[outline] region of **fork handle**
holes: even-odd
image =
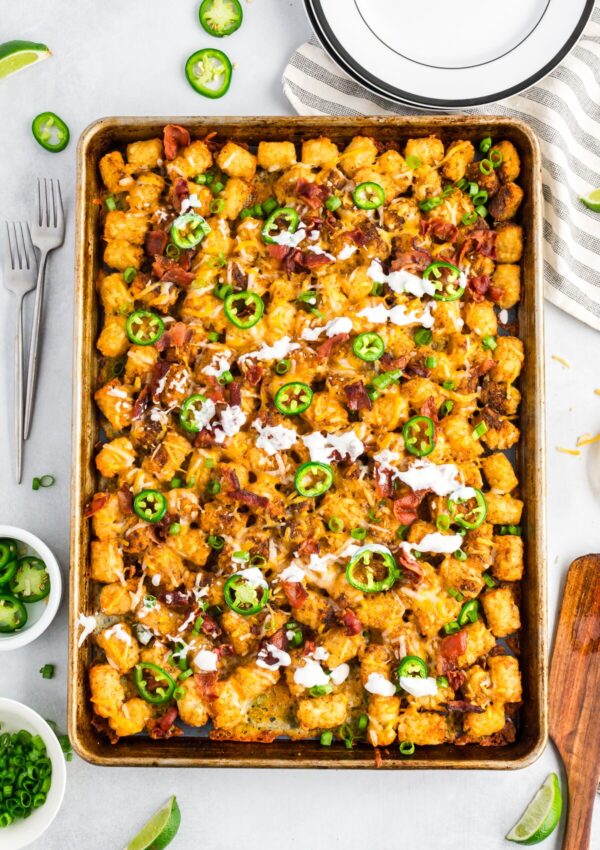
[[[24,419],[23,437],[26,441],[30,434],[34,399],[36,387],[39,340],[45,281],[45,272],[48,252],[41,251],[39,264],[30,344]]]
[[[14,398],[15,410],[14,408],[15,422],[15,471],[17,483],[21,483],[22,477],[23,424],[23,319],[23,297],[18,298],[16,317],[17,321],[15,351],[15,375]]]

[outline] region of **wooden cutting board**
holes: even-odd
[[[551,666],[549,689],[549,710],[550,734],[563,758],[568,780],[568,817],[563,850],[589,850],[594,801],[600,774],[600,555],[588,555],[577,559],[570,566],[564,591]]]

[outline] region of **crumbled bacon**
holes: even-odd
[[[272,257],[281,261],[289,254],[292,249],[284,245],[274,244],[269,244],[267,247],[267,251]]]
[[[329,356],[334,346],[349,339],[349,333],[341,333],[331,337],[321,344],[317,349],[317,355],[319,359],[323,359]]]
[[[416,247],[411,250],[403,252],[397,252],[395,257],[392,261],[390,267],[390,271],[395,271],[406,270],[414,273],[424,271],[432,260],[431,255],[428,251]]]
[[[153,368],[152,375],[149,386],[149,391],[153,402],[158,403],[165,382],[163,380],[169,371],[170,365],[166,360],[159,359],[155,364]]]
[[[284,581],[282,584],[284,592],[292,608],[300,608],[308,596],[308,593],[303,585],[299,582]]]
[[[421,406],[420,411],[421,415],[426,416],[433,420],[436,424],[438,421],[438,409],[435,400],[434,396],[429,396],[426,400]]]
[[[404,355],[395,358],[390,352],[385,352],[381,357],[379,362],[388,369],[392,370],[399,369],[404,369],[409,359],[408,355]]]
[[[394,477],[393,470],[383,467],[377,464],[376,469],[376,494],[377,498],[382,499],[390,498],[393,494]]]
[[[345,626],[347,635],[351,636],[361,633],[363,626],[357,615],[352,610],[348,608],[341,614],[340,619]]]
[[[175,706],[169,708],[161,718],[155,721],[150,722],[154,724],[149,729],[149,736],[154,739],[163,739],[167,740],[173,737],[183,735],[183,730],[173,724],[178,716],[178,710]]]
[[[362,380],[344,387],[344,391],[348,399],[347,403],[348,409],[352,411],[369,410],[372,408],[372,403]]]
[[[89,518],[106,505],[110,497],[110,493],[103,492],[103,493],[95,493],[90,502],[87,503],[84,509],[84,517]]]
[[[264,369],[261,365],[251,362],[245,361],[243,368],[245,379],[253,386],[258,385],[262,379],[264,373]]]
[[[399,507],[398,502],[394,500],[393,507],[393,512],[396,519],[403,525],[411,525],[417,518],[416,512],[406,509]]]
[[[177,212],[181,211],[182,204],[183,200],[189,198],[190,193],[187,180],[178,177],[172,187],[171,197],[172,205]]]
[[[456,669],[455,663],[445,662],[447,663],[442,662],[442,675],[446,675],[450,686],[455,692],[459,690],[466,681],[466,675],[464,671]]]
[[[464,700],[452,700],[445,703],[447,710],[451,712],[464,713],[482,713],[486,710],[482,707]]]
[[[266,637],[264,643],[268,643],[274,646],[278,649],[284,651],[288,649],[288,641],[285,627],[283,627],[267,638]]]
[[[489,290],[490,299],[496,303],[501,301],[504,295],[504,291],[501,287],[494,285],[490,285]]]
[[[163,351],[170,347],[181,347],[187,343],[192,338],[193,332],[191,328],[183,322],[176,322],[153,344],[158,351]]]
[[[110,726],[107,718],[104,718],[94,713],[90,722],[95,731],[102,735],[105,735],[109,740],[112,745],[114,745],[119,741],[120,737]]]
[[[424,219],[421,223],[421,232],[423,236],[429,234],[435,241],[442,243],[455,241],[459,232],[458,227],[450,222],[436,219],[425,221]]]
[[[164,145],[165,155],[168,160],[172,160],[177,156],[179,147],[183,147],[189,145],[191,141],[189,131],[180,125],[169,124],[164,127]]]
[[[490,280],[489,276],[484,274],[479,276],[473,277],[468,280],[468,290],[472,301],[477,302],[483,301],[490,285]]]
[[[162,256],[157,256],[152,266],[152,271],[153,275],[162,281],[167,280],[179,286],[186,287],[190,285],[195,279],[195,274],[185,269],[182,263]]]
[[[319,549],[319,545],[317,541],[313,538],[307,538],[299,545],[298,550],[298,554],[303,557],[309,557],[310,555],[318,553]]]
[[[467,632],[463,629],[456,633],[443,638],[440,643],[438,651],[440,658],[449,661],[455,661],[461,655],[465,653],[467,646]]]
[[[194,438],[194,447],[199,448],[210,448],[217,442],[213,431],[209,426],[199,431]]]
[[[346,232],[344,235],[352,241],[359,248],[368,246],[367,245],[371,242],[380,237],[376,226],[370,222],[365,222],[355,229]]]
[[[132,420],[137,420],[141,419],[149,406],[150,402],[150,390],[149,386],[145,386],[138,395],[132,409]]]
[[[169,607],[186,608],[193,602],[195,601],[195,597],[191,591],[182,586],[173,590],[163,592],[157,597]]]
[[[133,515],[133,494],[130,485],[124,482],[117,491],[117,495],[120,509],[123,514],[128,515]]]
[[[323,206],[330,194],[326,186],[319,185],[301,178],[297,181],[296,188],[296,194],[305,200],[308,205],[313,209],[317,209]]]
[[[396,519],[403,525],[411,525],[417,518],[416,509],[421,503],[430,490],[424,489],[425,490],[411,491],[405,493],[393,501],[393,512]]]
[[[153,230],[148,232],[145,239],[145,251],[149,256],[162,255],[166,247],[168,240],[168,236],[166,232],[161,230]]]
[[[321,267],[321,266],[330,264],[334,262],[333,258],[324,253],[319,253],[308,251],[301,252],[301,258],[298,263],[304,268],[310,271]]]
[[[227,478],[230,486],[229,494],[234,500],[239,501],[252,508],[257,508],[266,509],[269,505],[269,499],[266,497],[245,489],[242,489],[237,475],[235,471],[225,467],[223,474],[224,478]]]
[[[230,383],[229,388],[229,404],[232,406],[240,406],[242,399],[241,386],[241,382],[235,380]]]

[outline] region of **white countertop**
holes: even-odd
[[[60,177],[67,206],[68,226],[65,247],[50,258],[42,365],[32,437],[25,446],[24,484],[16,486],[13,474],[11,395],[13,320],[11,299],[0,285],[0,522],[26,527],[49,543],[68,577],[73,269],[73,201],[76,136],[96,117],[111,115],[284,114],[290,111],[280,87],[280,74],[293,48],[310,35],[301,0],[254,0],[244,6],[246,17],[242,30],[220,44],[205,35],[196,20],[198,0],[52,0],[30,0],[26,3],[2,3],[0,41],[21,37],[49,44],[55,57],[0,83],[0,219],[30,215],[35,175]],[[172,848],[265,850],[375,847],[379,850],[413,846],[429,850],[500,850],[511,846],[502,838],[548,773],[559,768],[551,745],[535,765],[519,772],[403,772],[175,770],[107,769],[90,766],[76,757],[68,766],[68,787],[63,809],[45,837],[32,846],[38,850],[120,850],[170,794],[176,793],[182,812],[182,826]],[[579,434],[600,432],[599,335],[548,304],[546,311],[549,545],[548,556],[550,622],[552,626],[566,569],[574,557],[598,550],[598,501],[589,484],[590,448],[577,457],[556,453],[555,446],[573,447]],[[0,655],[0,695],[23,701],[64,728],[67,679],[67,600],[46,636],[24,649]],[[198,97],[184,80],[183,64],[190,53],[210,43],[223,47],[238,65],[229,94],[219,102]],[[45,110],[55,111],[68,122],[73,136],[69,148],[60,155],[47,154],[31,139],[30,124],[34,115]],[[55,474],[58,483],[50,490],[31,491],[31,478],[46,473]],[[43,680],[37,670],[46,662],[57,665],[54,680]],[[597,805],[592,847],[600,848],[600,809]],[[558,832],[543,845],[548,850],[561,846]],[[569,370],[550,358],[555,353],[570,362]]]

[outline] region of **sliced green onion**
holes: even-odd
[[[490,574],[489,572],[484,572],[482,575],[485,584],[488,588],[492,588],[496,586],[497,582],[494,579]]]
[[[265,215],[270,215],[274,210],[278,208],[279,205],[277,200],[273,197],[270,197],[262,203],[262,209]]]
[[[330,518],[328,525],[329,530],[335,533],[340,533],[344,528],[344,522],[338,517],[335,516]]]
[[[384,289],[384,285],[380,282],[374,282],[371,288],[370,295],[375,296],[381,296]]]
[[[34,477],[32,481],[32,488],[35,492],[36,491],[40,488],[40,480],[38,477]]]
[[[409,527],[408,525],[401,525],[397,528],[396,533],[396,537],[399,539],[404,540]]]
[[[52,679],[54,676],[55,666],[51,664],[45,664],[39,671],[44,679]]]
[[[219,338],[219,334],[216,331],[212,331],[208,333],[207,337],[208,341],[213,342],[218,342]]]
[[[474,182],[469,182],[468,185],[468,193],[470,196],[474,196],[478,193],[479,189],[478,183]]]
[[[436,683],[438,687],[438,688],[442,689],[443,688],[449,688],[449,682],[446,676],[440,676],[436,677]]]
[[[124,281],[129,284],[133,282],[137,274],[137,270],[133,267],[129,267],[124,270],[123,275]]]
[[[351,530],[351,538],[358,540],[365,540],[367,532],[366,528],[362,527],[356,527]]]
[[[492,146],[492,138],[489,136],[483,138],[480,142],[479,147],[480,152],[484,153],[484,154],[488,152]]]
[[[333,739],[333,733],[330,731],[326,731],[321,734],[320,739],[320,744],[323,746],[331,746]]]
[[[200,185],[205,185],[207,182],[207,175],[205,174],[200,174],[193,178],[194,182]]]
[[[450,517],[446,514],[440,514],[436,519],[436,528],[440,531],[447,531],[450,527]]]
[[[491,335],[487,335],[482,338],[482,347],[487,350],[495,350],[497,347],[497,342],[495,336]]]
[[[461,219],[461,225],[469,226],[477,222],[478,216],[475,211],[471,211],[464,214]]]
[[[501,165],[503,161],[503,154],[499,149],[495,149],[491,151],[490,150],[489,159],[495,169]]]
[[[480,189],[477,193],[473,198],[473,203],[476,207],[486,203],[488,199],[488,192],[484,189]]]
[[[487,424],[482,421],[473,429],[472,434],[472,439],[478,439],[485,434],[488,430]]]
[[[180,248],[171,241],[167,246],[165,250],[166,256],[170,258],[175,260],[179,259],[181,252]]]
[[[451,413],[454,407],[454,401],[447,399],[449,400],[444,401],[440,407],[439,413],[441,417],[445,417]]]
[[[507,535],[522,536],[522,529],[520,525],[501,525],[496,532],[500,535]]]
[[[116,200],[115,200],[114,196],[110,195],[105,199],[105,204],[106,206],[109,211],[115,211],[117,208]]]
[[[181,524],[179,523],[172,523],[169,527],[168,531],[169,535],[174,536],[176,536],[180,534],[181,530]]]
[[[494,167],[490,159],[482,159],[479,164],[479,168],[481,173],[486,176],[492,173],[494,169]]]
[[[214,199],[210,204],[210,212],[214,214],[218,214],[222,212],[224,208],[225,204],[225,200],[221,198],[219,199]]]
[[[279,375],[284,375],[290,370],[291,366],[291,359],[284,359],[277,362],[275,366],[275,372]]]
[[[413,338],[416,345],[428,345],[431,343],[433,336],[431,330],[421,327],[414,331]]]
[[[338,196],[332,195],[325,201],[325,206],[329,211],[333,212],[337,210],[342,204],[341,200]]]
[[[448,594],[457,601],[461,602],[464,599],[464,595],[460,592],[453,588],[448,588],[447,591]]]
[[[408,155],[405,160],[407,165],[409,169],[414,170],[419,168],[422,164],[421,160],[418,156],[412,155]]]
[[[182,479],[176,476],[171,479],[169,486],[172,489],[177,489],[181,487],[183,483]]]
[[[475,213],[482,218],[484,218],[488,215],[488,211],[486,207],[482,205],[478,205],[475,209]]]
[[[454,558],[460,561],[465,561],[467,558],[467,554],[461,549],[459,549],[454,552]]]
[[[427,368],[432,369],[436,368],[438,363],[438,360],[436,356],[428,356],[426,359],[425,363]]]
[[[212,184],[211,189],[214,195],[218,195],[225,187],[224,188],[224,183],[223,183],[219,181]]]
[[[230,370],[226,370],[218,377],[218,383],[222,385],[227,385],[233,382],[234,378]]]
[[[450,380],[449,381],[445,381],[442,383],[442,387],[447,390],[450,391],[454,390],[455,386],[455,382]]]
[[[454,187],[462,191],[463,190],[469,185],[469,181],[465,178],[462,178],[455,182]]]
[[[362,732],[367,730],[369,719],[367,714],[364,713],[359,716],[357,723],[357,729]]]
[[[207,493],[210,495],[215,495],[219,493],[221,489],[221,485],[219,481],[212,480],[207,483]]]
[[[460,627],[457,621],[452,621],[452,622],[445,624],[443,628],[444,632],[448,635],[452,635],[460,631]]]
[[[409,756],[415,754],[415,744],[411,742],[401,742],[399,746],[399,750],[402,755]]]
[[[213,549],[217,551],[223,549],[225,542],[223,537],[214,535],[209,535],[207,539],[208,545]]]

